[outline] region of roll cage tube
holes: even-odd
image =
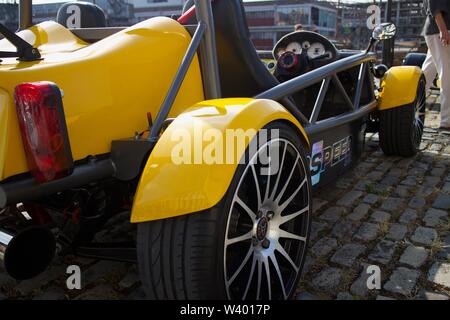
[[[32,26],[32,0],[20,0],[19,3],[19,27],[18,31],[25,29],[26,29]]]

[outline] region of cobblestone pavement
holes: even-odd
[[[300,300],[317,299],[449,299],[450,291],[450,135],[440,134],[434,129],[438,126],[439,117],[436,106],[431,103],[431,110],[427,112],[427,126],[420,152],[415,158],[385,157],[379,148],[377,135],[368,136],[366,150],[360,162],[351,172],[320,192],[314,200],[315,211],[311,229],[310,251],[305,263],[304,272],[295,297]],[[0,268],[0,299],[144,299],[144,294],[134,265],[127,263],[94,260],[72,256],[57,258],[49,270],[32,280],[17,282],[9,277]],[[66,269],[69,264],[78,264],[82,270],[82,290],[67,290],[65,283],[67,276]],[[381,271],[381,288],[370,290],[366,286],[367,270],[372,265],[378,265]],[[110,230],[124,232],[134,228],[128,223],[115,223]],[[104,232],[101,236],[110,236]]]

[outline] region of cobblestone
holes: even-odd
[[[312,281],[312,285],[317,289],[323,290],[328,292],[332,292],[336,289],[340,282],[342,277],[342,271],[339,269],[330,267],[321,271]]]
[[[349,267],[351,267],[355,261],[357,257],[361,255],[366,249],[365,245],[350,243],[352,244],[347,244],[342,247],[332,256],[331,261],[338,264]]]
[[[390,226],[388,234],[385,236],[389,239],[399,241],[397,240],[402,240],[405,236],[407,232],[407,228],[406,226],[401,224],[394,223],[390,225]]]
[[[424,222],[427,227],[435,227],[441,224],[446,222],[448,215],[448,213],[443,210],[436,209],[432,208],[430,208],[426,213],[426,214],[423,219]]]
[[[396,243],[388,240],[381,240],[376,246],[373,252],[368,256],[369,260],[380,263],[386,265],[391,259],[397,246]]]
[[[314,255],[319,257],[328,255],[337,245],[337,240],[333,238],[324,237],[319,240],[316,243],[311,249],[311,250]]]
[[[442,194],[438,196],[438,198],[434,201],[433,206],[433,207],[437,209],[450,210],[450,195],[446,194]]]
[[[361,226],[354,237],[357,239],[365,241],[370,241],[375,240],[377,236],[379,231],[379,227],[377,224],[365,222]]]
[[[409,209],[409,208],[405,210],[399,219],[399,223],[400,222],[404,224],[408,224],[411,222],[412,222],[417,219],[417,211],[413,209]]]
[[[382,223],[387,222],[389,221],[391,216],[389,213],[382,211],[375,211],[371,216],[371,220],[378,223]]]
[[[431,245],[436,239],[438,235],[435,229],[423,227],[418,227],[415,231],[415,232],[411,238],[412,241],[421,244],[427,245]]]
[[[447,263],[435,262],[431,268],[428,273],[428,280],[438,285],[445,286],[445,287],[450,289],[450,263]]]
[[[400,258],[399,262],[405,264],[406,264],[414,268],[417,268],[421,267],[426,260],[428,256],[428,254],[427,250],[423,247],[412,246],[408,246],[405,250]]]
[[[335,222],[340,219],[343,214],[344,214],[346,210],[344,208],[340,207],[330,207],[319,217],[323,220],[325,220],[331,222]]]
[[[418,271],[402,267],[399,267],[394,271],[389,280],[384,286],[384,289],[390,292],[395,293],[401,294],[405,296],[410,296],[412,293],[420,274]]]

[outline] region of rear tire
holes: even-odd
[[[419,81],[417,88],[416,98],[414,102],[408,105],[386,110],[380,112],[380,127],[379,136],[381,148],[386,155],[393,155],[407,157],[413,156],[418,152],[422,138],[425,120],[425,104],[426,100],[425,83],[423,75]]]
[[[264,147],[250,155],[247,149],[246,162],[239,165],[228,190],[221,202],[209,210],[169,219],[140,223],[138,227],[137,245],[139,270],[144,289],[150,299],[253,299],[258,298],[289,299],[295,291],[301,272],[305,256],[310,226],[311,198],[311,185],[306,163],[305,153],[297,133],[287,125],[280,123],[272,123],[264,129],[279,129],[279,138],[270,137],[265,145],[266,151],[277,143],[276,152],[281,152],[281,169],[271,176],[257,174],[262,167],[254,160]]]

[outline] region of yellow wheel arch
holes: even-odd
[[[246,98],[230,98],[206,101],[197,104],[176,118],[164,132],[151,154],[144,169],[135,195],[131,218],[132,223],[149,221],[173,217],[209,209],[218,203],[226,193],[239,163],[250,141],[258,131],[273,121],[286,121],[296,128],[306,145],[309,146],[309,141],[300,123],[283,107],[277,102],[270,100],[257,100]],[[246,136],[241,144],[235,140],[234,134]],[[213,155],[212,159],[207,159],[204,155]]]
[[[380,110],[386,110],[410,104],[414,102],[417,92],[417,87],[419,80],[423,74],[420,68],[413,66],[399,66],[390,68],[384,77],[381,84],[380,101],[378,108]]]

